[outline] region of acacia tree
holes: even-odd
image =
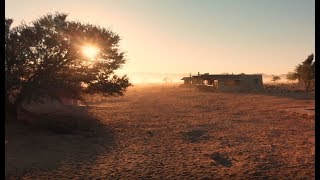
[[[113,72],[120,68],[125,62],[124,52],[120,51],[119,44],[120,37],[113,32],[103,27],[67,20],[67,14],[63,13],[56,13],[43,16],[34,21],[30,25],[22,24],[13,28],[11,27],[13,20],[5,18],[5,85],[6,113],[11,114],[14,119],[18,110],[27,111],[22,107],[22,102],[38,101],[43,97],[58,98],[56,92],[59,89],[69,94],[73,99],[84,100],[82,95],[89,94],[99,94],[105,97],[112,96],[119,96],[123,95],[127,87],[131,85],[126,75],[122,76],[118,76]],[[90,58],[83,55],[82,48],[87,45],[95,46],[99,50],[95,57]]]
[[[298,80],[304,83],[305,87],[305,90],[308,91],[314,86],[315,74],[315,67],[314,54],[312,54],[308,56],[307,59],[300,64],[295,67],[294,72],[289,72],[287,75],[287,79],[290,80]]]
[[[278,82],[281,78],[281,77],[276,75],[272,75],[272,80],[270,80],[274,82],[275,84],[277,80]]]

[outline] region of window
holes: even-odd
[[[254,79],[254,84],[257,85],[258,83],[258,79]]]

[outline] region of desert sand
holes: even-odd
[[[248,179],[275,178],[295,179],[299,178],[314,179],[315,167],[314,149],[315,145],[315,133],[314,96],[301,93],[219,93],[197,92],[176,87],[156,86],[147,87],[131,87],[124,97],[111,98],[104,102],[98,103],[91,103],[91,108],[81,107],[67,108],[68,112],[79,115],[64,117],[66,121],[84,118],[86,113],[90,113],[95,119],[90,121],[85,128],[79,128],[71,132],[58,133],[20,124],[6,124],[6,165],[5,170],[7,179],[118,179]]]

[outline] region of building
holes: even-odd
[[[184,81],[184,85],[190,85],[191,83],[192,78],[190,77],[182,77],[184,78],[180,79]]]
[[[182,86],[189,86],[197,87],[203,89],[218,91],[247,91],[256,90],[258,91],[263,89],[262,74],[240,74],[236,75],[232,74],[212,74],[210,75],[209,73],[201,74],[197,73],[199,74],[195,76],[185,77],[180,80],[184,80],[184,85]]]

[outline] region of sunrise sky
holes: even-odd
[[[120,46],[126,52],[127,62],[121,71],[127,73],[163,73],[184,74],[201,72],[216,73],[250,73],[283,74],[293,69],[296,65],[304,60],[307,56],[315,51],[315,0],[203,0],[197,1],[191,0],[55,0],[5,0],[5,16],[14,19],[17,26],[22,20],[29,22],[47,13],[60,12],[69,13],[69,19],[82,21],[110,28],[122,38]]]

